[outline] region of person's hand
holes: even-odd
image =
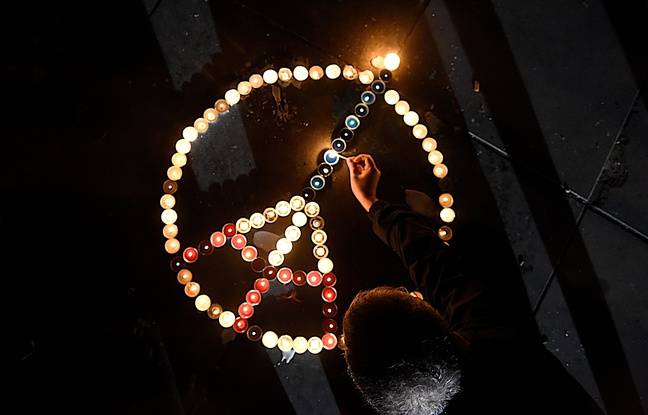
[[[381,173],[378,169],[372,157],[367,154],[362,154],[358,156],[346,158],[346,162],[350,172],[350,178],[351,190],[356,198],[368,213],[372,205],[377,199],[376,192]]]

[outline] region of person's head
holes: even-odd
[[[343,326],[344,350],[349,374],[369,404],[381,414],[440,414],[454,395],[459,392],[461,374],[450,330],[438,312],[427,302],[411,295],[404,288],[379,287],[358,293],[344,316]]]

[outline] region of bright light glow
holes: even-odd
[[[298,240],[301,236],[301,230],[296,226],[292,225],[287,227],[284,234],[285,234],[286,239],[287,239],[292,242],[294,242]]]
[[[348,80],[353,80],[357,78],[358,74],[357,70],[352,66],[350,65],[346,65],[343,70],[343,77]]]
[[[291,212],[291,207],[288,201],[281,201],[277,203],[275,208],[280,217],[284,217],[288,216]]]
[[[245,246],[241,252],[242,259],[243,258],[246,262],[250,262],[254,260],[258,255],[257,249],[253,246]]]
[[[410,107],[407,101],[401,100],[395,104],[395,112],[400,115],[405,115],[410,109]]]
[[[296,212],[292,217],[292,223],[296,226],[301,227],[305,225],[308,221],[308,217],[302,212]]]
[[[237,220],[236,224],[236,228],[238,232],[243,234],[248,233],[251,229],[251,224],[249,219],[245,218],[241,218]]]
[[[329,251],[326,245],[317,245],[319,246],[315,246],[313,250],[313,254],[315,258],[320,259],[325,257],[328,255]]]
[[[272,69],[267,69],[263,74],[263,80],[268,84],[274,84],[278,79],[278,75],[276,71]]]
[[[187,158],[185,154],[181,153],[174,153],[171,160],[173,165],[178,167],[182,167],[186,165],[187,161]]]
[[[439,202],[442,207],[451,207],[454,201],[452,195],[449,193],[444,193],[439,196]]]
[[[316,202],[310,202],[305,205],[304,210],[307,216],[312,217],[313,217],[317,216],[320,212],[320,207],[318,203]]]
[[[225,94],[225,99],[228,105],[234,105],[240,101],[240,96],[239,92],[235,89],[229,89]]]
[[[384,61],[384,57],[379,55],[372,58],[371,61],[370,60],[372,66],[380,70],[380,69],[384,69],[385,65],[384,67],[385,62]]]
[[[438,235],[440,239],[444,241],[448,241],[452,238],[453,234],[452,229],[449,227],[444,225],[439,228]]]
[[[412,111],[408,111],[403,116],[405,124],[412,127],[413,126],[417,124],[419,120],[419,116],[416,112]]]
[[[291,70],[288,68],[283,67],[285,68],[280,68],[278,72],[278,76],[279,80],[283,82],[287,82],[291,80],[293,75]]]
[[[321,258],[318,262],[318,269],[320,272],[324,274],[328,273],[332,271],[334,267],[333,261],[331,259],[327,258]]]
[[[293,196],[290,200],[290,205],[293,211],[300,211],[304,208],[305,204],[305,199],[301,196],[295,195],[297,196]]]
[[[339,66],[335,64],[331,64],[326,67],[325,71],[326,75],[329,79],[336,79],[340,76],[341,72],[341,70]]]
[[[196,308],[200,311],[205,311],[210,308],[211,302],[210,298],[207,294],[203,294],[198,296],[195,300],[195,304]]]
[[[165,243],[165,251],[170,254],[174,254],[178,252],[180,248],[180,243],[177,239],[173,238],[172,239],[168,239]]]
[[[298,81],[303,81],[307,79],[309,75],[309,72],[307,68],[303,66],[299,65],[294,68],[293,73],[293,77]]]
[[[283,255],[287,254],[291,252],[293,247],[292,242],[286,238],[280,238],[277,242],[276,247],[277,251]]]
[[[277,346],[281,351],[285,352],[289,352],[293,347],[293,341],[291,336],[287,335],[282,335],[282,336],[278,338]]]
[[[175,203],[175,197],[169,194],[166,194],[162,196],[160,200],[160,204],[163,209],[170,209],[174,207]]]
[[[311,337],[308,341],[308,351],[313,354],[317,354],[320,353],[323,347],[323,343],[319,337]]]
[[[222,99],[220,99],[215,102],[215,106],[214,106],[217,112],[222,113],[228,110],[229,108],[229,106],[226,100]]]
[[[339,157],[338,153],[334,150],[332,149],[328,149],[324,154],[323,159],[327,164],[332,165],[336,165],[339,161]]]
[[[277,250],[272,250],[268,255],[268,261],[270,264],[274,266],[278,266],[282,264],[284,260],[284,255],[280,252]]]
[[[428,160],[431,164],[436,165],[442,162],[443,160],[443,154],[437,150],[432,150],[428,155]]]
[[[253,228],[258,229],[259,229],[265,225],[266,220],[263,214],[256,212],[250,216],[250,223]]]
[[[321,245],[325,243],[327,239],[327,235],[325,231],[320,229],[313,232],[311,236],[312,242],[317,245]]]
[[[447,223],[448,223],[452,222],[455,218],[455,213],[453,209],[451,208],[445,208],[441,210],[440,214],[441,220]]]
[[[398,69],[398,68],[400,64],[400,56],[395,53],[388,53],[384,58],[384,63],[385,69],[392,71]]]
[[[267,331],[263,334],[262,339],[262,343],[266,348],[271,349],[277,346],[278,341],[278,337],[276,333],[272,331]]]
[[[192,142],[196,140],[198,136],[198,132],[193,126],[189,126],[184,128],[182,134],[183,138],[189,141],[190,142]]]
[[[400,96],[398,92],[397,91],[392,89],[385,92],[384,97],[386,103],[390,105],[394,105],[400,100]]]
[[[180,167],[176,166],[171,166],[167,171],[167,176],[170,180],[177,181],[182,177],[182,170]]]
[[[220,314],[219,318],[219,322],[222,327],[227,328],[232,327],[236,318],[234,313],[230,311],[224,311]]]
[[[296,353],[301,354],[307,351],[308,347],[308,342],[306,338],[301,336],[297,336],[293,341],[293,342],[292,346]]]
[[[275,208],[269,207],[271,208],[266,208],[263,213],[264,218],[267,223],[274,223],[278,218],[278,214]]]
[[[421,139],[425,138],[428,132],[428,130],[426,126],[422,124],[418,124],[413,127],[412,132],[415,138]]]
[[[168,224],[163,227],[163,236],[164,236],[169,239],[171,238],[175,238],[177,236],[178,232],[178,227],[174,224]]]
[[[237,90],[240,95],[244,96],[250,94],[252,90],[252,86],[250,82],[248,81],[243,81],[238,83]]]
[[[276,277],[281,283],[286,284],[290,282],[293,274],[291,269],[286,267],[279,269],[277,273],[277,277]]]
[[[422,147],[426,152],[430,152],[436,149],[437,147],[437,141],[430,137],[427,138],[425,138],[422,142]]]
[[[177,275],[177,279],[179,283],[184,285],[188,283],[192,280],[192,272],[187,269],[183,269],[179,271]]]
[[[315,65],[310,68],[309,73],[310,77],[314,80],[318,80],[322,78],[324,75],[324,71],[321,66]]]
[[[187,296],[191,298],[195,297],[199,294],[200,290],[200,286],[198,283],[194,282],[190,282],[185,285],[184,291]]]
[[[254,74],[250,76],[249,81],[252,87],[255,88],[259,88],[263,86],[263,78],[261,75],[257,74]]]
[[[189,153],[191,149],[191,144],[188,140],[184,139],[179,139],[176,143],[175,148],[178,153],[185,154]]]
[[[374,81],[374,76],[373,72],[369,70],[366,70],[359,73],[359,79],[362,84],[369,84]]]
[[[171,209],[164,209],[161,215],[161,219],[163,223],[168,224],[172,224],[176,222],[177,218],[177,214],[175,210]]]
[[[335,334],[331,333],[327,333],[322,336],[322,340],[323,346],[325,349],[330,350],[334,349],[338,342],[336,337]]]
[[[206,132],[209,126],[209,125],[208,121],[204,118],[200,117],[202,118],[197,118],[194,122],[194,127],[198,133],[202,133]],[[215,110],[211,109],[214,113],[215,113]]]
[[[448,173],[448,169],[446,165],[442,163],[435,165],[434,169],[433,167],[433,172],[435,176],[441,179],[445,177]]]
[[[218,117],[218,113],[216,109],[214,108],[209,108],[204,111],[203,116],[204,119],[209,122],[212,123],[216,121]]]

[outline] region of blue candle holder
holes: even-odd
[[[374,93],[370,91],[366,91],[361,94],[361,101],[366,104],[369,105],[373,104],[376,100],[376,97]]]
[[[338,163],[339,161],[339,157],[338,153],[334,150],[332,149],[326,151],[323,158],[325,163],[326,163],[330,165],[334,165]],[[320,190],[316,188],[315,187],[315,186],[311,186],[317,190]]]

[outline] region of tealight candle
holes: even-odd
[[[292,242],[286,238],[281,238],[277,241],[276,246],[276,250],[281,254],[285,255],[291,252],[292,250]],[[269,262],[273,265],[278,265],[276,264],[275,264],[271,261]]]
[[[335,150],[331,149],[325,152],[323,158],[324,162],[331,165],[336,165],[339,161],[339,156],[338,154]],[[315,190],[319,190],[316,186],[312,186]]]
[[[403,100],[400,100],[395,104],[394,108],[396,113],[403,116],[410,110],[410,107],[408,102]]]
[[[251,318],[254,313],[254,309],[253,307],[250,303],[244,302],[239,305],[238,309],[238,313],[242,318],[246,319]]]
[[[204,118],[197,118],[194,122],[194,127],[198,133],[202,133],[206,132],[209,126],[209,125],[208,121]],[[208,109],[210,110],[215,112],[216,111],[212,109]]]
[[[163,209],[170,209],[174,207],[175,203],[175,197],[169,194],[166,194],[162,196],[160,200],[160,204]]]
[[[364,91],[361,95],[361,101],[365,103],[366,104],[371,105],[376,101],[376,97],[374,93],[370,91]]]
[[[244,234],[249,232],[251,229],[251,224],[249,219],[245,218],[241,218],[237,220],[236,224],[236,228],[237,232]]]
[[[413,127],[412,131],[412,135],[413,134],[415,138],[421,139],[425,138],[428,132],[428,130],[426,126],[422,124],[417,124]]]
[[[354,135],[353,131],[346,128],[342,128],[340,132],[340,138],[345,139],[343,140],[348,141],[352,140]]]
[[[304,198],[307,201],[314,200],[316,196],[316,194],[315,190],[309,187],[307,187],[302,190],[301,194]]]
[[[166,180],[163,184],[163,191],[168,194],[174,194],[177,190],[178,189],[178,185],[175,181],[171,180]]]
[[[301,236],[301,231],[298,226],[291,225],[286,228],[286,229],[284,233],[285,236],[289,241],[294,242],[298,240]]]
[[[286,267],[279,269],[277,273],[277,280],[284,284],[288,284],[292,279],[293,274],[291,269]]]
[[[316,230],[321,229],[324,227],[325,223],[324,219],[319,216],[317,216],[310,219],[310,225],[311,229]]]
[[[185,266],[186,264],[182,258],[180,257],[176,257],[172,258],[169,264],[172,270],[172,271],[177,272]]]
[[[333,167],[330,165],[326,163],[320,163],[320,164],[317,169],[317,172],[321,175],[325,177],[328,177],[333,171]]]
[[[270,283],[268,279],[264,278],[259,278],[255,280],[254,286],[255,290],[259,291],[261,293],[265,293],[269,290],[270,286]]]
[[[187,247],[183,252],[182,256],[184,261],[188,263],[193,263],[197,261],[198,257],[198,252],[196,248],[192,247]]]
[[[269,207],[264,210],[263,215],[267,223],[275,223],[278,218],[278,214],[275,208]]]
[[[221,304],[214,303],[213,302],[207,311],[208,317],[211,319],[218,319],[223,311]]]
[[[301,212],[296,212],[292,217],[292,223],[296,226],[301,227],[305,225],[308,221],[308,217],[304,213],[300,211]]]
[[[261,301],[261,293],[257,290],[249,290],[246,295],[246,302],[254,306],[258,305]]]
[[[310,180],[310,185],[313,189],[317,190],[321,190],[325,185],[325,179],[320,175],[314,175]],[[326,157],[325,160],[326,162]]]
[[[234,105],[240,101],[240,96],[239,92],[235,89],[229,89],[225,94],[225,100],[227,104],[231,106]]]
[[[250,82],[246,81],[241,81],[237,86],[237,91],[238,91],[240,95],[244,96],[250,94],[252,90],[252,86]]]
[[[397,69],[399,67],[400,63],[400,57],[395,53],[388,53],[384,58],[384,65],[385,69],[392,71]]]
[[[192,282],[188,282],[185,286],[184,291],[187,296],[191,298],[195,297],[199,294],[200,290],[200,285],[196,282],[190,281]]]
[[[370,60],[371,65],[377,69],[383,69],[384,67],[384,57],[382,56],[375,56]]]
[[[437,146],[437,141],[430,137],[428,137],[423,140],[421,144],[424,151],[429,152],[435,150]]]
[[[248,327],[248,329],[246,335],[248,339],[252,341],[256,341],[260,340],[263,334],[262,330],[259,326],[255,325]]]
[[[306,273],[304,271],[298,270],[293,273],[292,278],[293,284],[296,286],[302,286],[306,283],[307,277]]]
[[[310,202],[305,205],[304,210],[307,216],[312,217],[313,217],[317,216],[320,212],[320,207],[318,203],[316,202]]]
[[[228,223],[223,226],[222,231],[226,237],[233,237],[236,233],[236,228],[235,224],[229,223]]]
[[[350,129],[354,130],[359,127],[360,123],[360,121],[357,116],[353,115],[350,115],[346,117],[345,122],[345,126]]]
[[[322,340],[318,337],[311,337],[308,341],[308,351],[313,354],[317,354],[321,352],[323,345]]]
[[[327,239],[327,235],[326,232],[320,229],[313,232],[311,236],[312,242],[317,245],[321,245],[325,243]]]
[[[441,210],[440,215],[441,219],[445,222],[448,223],[452,222],[455,218],[455,213],[453,209],[451,208],[445,208]]]
[[[331,272],[327,273],[323,276],[323,284],[326,286],[333,286],[335,285],[337,280],[336,275]]]
[[[371,91],[375,93],[376,94],[383,94],[385,91],[386,87],[385,83],[381,80],[376,80],[371,83]]]
[[[374,79],[374,75],[372,71],[368,70],[366,70],[359,73],[359,79],[361,83],[366,85],[371,83]]]
[[[274,84],[278,79],[278,75],[276,71],[272,69],[269,69],[263,72],[263,79],[265,83],[270,84]]]
[[[174,254],[178,252],[180,248],[180,243],[177,239],[173,238],[171,239],[167,239],[165,242],[165,251],[170,254]]]
[[[324,245],[318,245],[313,248],[313,254],[315,258],[319,259],[323,258],[327,256],[329,252],[328,248]]]
[[[167,171],[167,176],[170,180],[177,181],[182,177],[182,170],[180,167],[176,166],[171,166]]]
[[[265,224],[266,219],[264,215],[260,213],[256,212],[251,215],[249,220],[250,224],[253,228],[258,229],[262,228]]]
[[[172,157],[171,161],[174,166],[181,167],[185,166],[187,162],[187,158],[185,154],[176,152]]]
[[[444,193],[439,196],[439,204],[443,207],[451,207],[454,201],[452,195],[449,193]]]
[[[281,351],[285,352],[289,352],[293,347],[293,341],[291,336],[287,335],[283,335],[278,338],[277,346]]]
[[[203,118],[210,123],[216,122],[218,117],[218,111],[214,108],[207,108],[203,113]]]
[[[303,81],[307,79],[309,75],[309,71],[306,67],[299,65],[301,66],[296,66],[293,70],[293,77],[298,81]]]
[[[209,308],[211,304],[211,300],[209,296],[204,294],[203,294],[196,297],[195,302],[195,307],[200,311],[207,311]]]
[[[357,78],[358,74],[357,70],[352,66],[350,65],[346,65],[343,69],[343,77],[348,80],[353,80]]]
[[[232,327],[236,318],[234,314],[230,311],[223,311],[219,316],[219,322],[222,327],[227,328]]]
[[[347,145],[345,140],[341,138],[337,138],[332,141],[332,147],[336,152],[340,153],[346,150]]]
[[[247,262],[251,262],[257,258],[258,253],[257,249],[253,246],[247,246],[242,249],[241,254],[242,258]]]
[[[324,75],[324,71],[321,66],[315,65],[310,68],[309,73],[310,77],[314,80],[318,80],[322,78]]]
[[[250,265],[252,270],[257,273],[262,272],[266,266],[266,261],[262,258],[256,257],[258,258],[254,259]]]
[[[229,105],[226,100],[222,99],[220,99],[215,102],[214,107],[218,113],[223,113],[229,110]]]
[[[326,75],[329,79],[336,79],[340,76],[341,72],[341,70],[339,66],[335,64],[331,64],[326,67],[325,71]]]
[[[306,338],[301,336],[300,336],[293,338],[293,344],[292,346],[296,353],[301,354],[302,354],[307,351],[308,347],[308,342]]]
[[[439,238],[443,241],[448,241],[452,238],[453,234],[453,232],[451,228],[447,226],[444,225],[439,228],[438,233]]]
[[[322,328],[325,333],[336,332],[338,328],[337,322],[335,320],[331,319],[327,319],[322,322]]]
[[[257,74],[254,74],[250,76],[249,81],[252,87],[255,88],[259,88],[263,86],[263,78],[261,75]]]
[[[337,316],[338,308],[335,303],[331,303],[329,304],[325,303],[322,308],[322,312],[325,317],[330,318]]]
[[[192,279],[192,273],[190,270],[186,269],[181,269],[177,274],[177,279],[180,284],[185,285],[191,281]]]
[[[428,155],[428,160],[430,164],[436,165],[442,162],[443,160],[443,154],[437,150],[432,150]]]
[[[382,69],[379,74],[379,78],[385,82],[387,82],[391,80],[392,78],[392,72],[386,69]]]
[[[177,225],[173,224],[168,224],[163,227],[163,235],[167,238],[169,239],[174,238],[178,235],[178,229]]]
[[[281,201],[277,203],[275,208],[279,216],[284,217],[288,216],[291,212],[291,207],[288,201]]]
[[[313,287],[319,286],[321,283],[323,278],[322,274],[318,271],[310,271],[307,275],[306,280],[308,284],[309,285]]]
[[[400,96],[398,92],[395,90],[389,90],[385,92],[384,97],[385,102],[389,105],[394,105],[400,100]]]
[[[273,250],[269,252],[268,257],[268,261],[271,265],[276,266],[277,266],[281,265],[284,261],[284,255],[280,252],[277,250]]]
[[[218,231],[211,234],[210,238],[210,242],[213,246],[217,248],[221,247],[225,244],[227,239],[224,233]]]
[[[333,262],[330,258],[327,257],[319,259],[318,264],[318,268],[320,272],[324,274],[332,271],[334,266]]]
[[[433,167],[433,172],[435,176],[441,179],[445,177],[446,177],[447,173],[448,173],[448,169],[446,165],[442,163],[435,165],[434,169]]]
[[[325,287],[322,291],[322,292],[321,296],[324,301],[329,303],[334,302],[337,297],[337,291],[332,287]]]
[[[198,247],[200,254],[205,255],[210,255],[214,252],[214,248],[209,241],[204,240],[199,242]]]
[[[405,124],[412,127],[418,123],[419,119],[419,115],[414,111],[409,111],[405,113],[403,117]]]
[[[239,317],[235,319],[233,326],[233,330],[238,333],[242,333],[246,331],[248,327],[248,323],[247,320],[240,317]]]
[[[287,82],[291,80],[293,75],[291,70],[288,68],[283,67],[285,68],[280,68],[278,72],[278,76],[279,80],[283,82]]]
[[[337,345],[337,337],[332,333],[327,333],[322,336],[322,340],[323,348],[327,350],[333,350]]]
[[[276,277],[277,269],[275,266],[269,265],[263,269],[263,277],[267,278],[269,280],[273,279]]]
[[[358,104],[354,107],[354,113],[359,117],[363,117],[367,116],[369,112],[369,108],[366,104],[362,103]]]
[[[231,239],[230,243],[233,248],[237,250],[241,250],[245,247],[247,243],[247,239],[244,235],[240,234],[235,234]]]
[[[195,141],[198,137],[198,132],[195,127],[191,126],[190,126],[183,128],[182,134],[183,138],[191,142]]]
[[[266,348],[271,349],[277,346],[278,338],[277,334],[275,332],[271,331],[267,331],[263,334],[262,339],[262,343]]]
[[[305,204],[305,201],[303,197],[296,195],[291,198],[289,203],[292,210],[296,211],[300,211],[304,208]]]

